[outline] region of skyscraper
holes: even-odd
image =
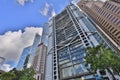
[[[43,29],[41,40],[42,43],[47,46],[48,44],[48,30],[49,32],[48,28],[49,30],[48,23],[45,23]]]
[[[28,47],[24,48],[20,58],[18,64],[16,68],[19,70],[21,70],[25,68],[30,68],[30,67],[32,63],[33,58],[35,54],[35,51],[40,41],[40,35],[38,34],[36,34],[32,45]]]
[[[35,36],[33,43],[31,47],[29,60],[28,61],[27,68],[30,68],[32,64],[34,56],[35,56],[35,52],[40,42],[41,38],[41,36],[37,33]]]
[[[48,52],[46,62],[46,73],[45,80],[79,80],[82,78],[84,78],[86,80],[95,80],[95,78],[92,74],[87,71],[87,67],[85,65],[85,60],[84,58],[86,54],[86,50],[84,50],[88,47],[92,47],[101,44],[99,43],[103,43],[106,47],[107,46],[111,48],[110,44],[105,40],[97,30],[94,24],[90,22],[86,15],[81,11],[79,9],[77,6],[78,5],[70,4],[59,14],[52,18],[49,22],[49,27],[48,46]],[[107,75],[104,77],[109,78]]]
[[[32,67],[36,72],[35,76],[36,80],[45,80],[45,73],[46,59],[47,52],[48,38],[48,23],[44,23],[46,24],[44,25],[42,34],[41,41],[36,50],[32,65]]]
[[[30,55],[29,53],[26,57],[23,68],[24,69],[28,68],[27,67],[28,61],[30,57]]]
[[[28,54],[29,54],[31,47],[31,46],[24,48],[23,50],[20,58],[16,68],[18,69],[16,70],[22,70],[23,69],[25,65],[28,65],[24,63],[26,62],[25,61],[26,59]]]
[[[44,80],[45,76],[45,64],[47,51],[47,46],[46,46],[42,43],[40,43],[37,49],[36,50],[36,51],[32,65],[32,68],[36,71],[35,78],[38,80]]]
[[[89,17],[90,20],[91,18],[91,21],[95,22],[98,26],[96,27],[99,31],[104,37],[111,45],[119,54],[120,52],[120,5],[119,0],[111,0],[104,2],[104,3],[100,1],[80,1],[78,4],[79,8],[83,10]]]

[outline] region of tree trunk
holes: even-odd
[[[114,75],[112,71],[108,68],[107,67],[108,72],[112,75],[113,80],[117,80]]]

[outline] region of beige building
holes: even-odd
[[[79,1],[78,5],[81,10],[82,8],[82,12],[83,10],[90,18],[94,22],[98,25],[97,28],[101,33],[108,41],[113,47],[116,51],[120,52],[120,3],[118,2],[116,1],[118,0],[112,1],[112,0],[104,2],[98,1],[92,1],[84,0],[80,2]]]
[[[34,57],[33,63],[32,64],[32,68],[36,71],[36,75],[35,76],[36,80],[44,80],[45,72],[45,64],[46,60],[47,48],[43,43],[40,43],[36,51],[36,53]]]

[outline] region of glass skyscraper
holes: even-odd
[[[26,58],[30,51],[31,47],[31,46],[25,48],[24,49],[21,56],[17,66],[17,68],[16,66],[17,70],[22,70],[23,69],[25,65],[24,65]]]
[[[30,68],[32,64],[33,59],[35,55],[35,52],[40,42],[41,38],[41,36],[37,33],[35,36],[33,43],[33,46],[32,44],[30,52],[30,56],[27,66],[27,68]]]
[[[86,54],[86,50],[84,50],[88,47],[92,47],[100,44],[101,43],[105,45],[110,47],[109,45],[99,33],[96,29],[94,24],[90,22],[86,15],[76,6],[78,5],[70,4],[59,14],[52,18],[49,22],[49,28],[48,45],[48,51],[46,63],[46,73],[45,80],[80,80],[82,76],[85,80],[95,80],[95,76],[94,78],[93,74],[89,73],[86,66],[85,65],[85,60],[84,58]]]
[[[24,49],[21,56],[17,66],[16,68],[19,70],[21,70],[25,68],[29,68],[31,66],[33,58],[34,57],[36,48],[37,48],[40,41],[40,35],[38,34],[36,34],[32,45],[28,47],[24,48]],[[28,58],[28,56],[29,56],[29,57]],[[26,58],[27,58],[27,59],[26,60]]]

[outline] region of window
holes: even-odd
[[[112,21],[116,18],[112,16],[111,21],[114,22]]]
[[[118,6],[115,10],[115,13],[118,13],[116,12],[120,9],[119,8]]]
[[[118,25],[119,25],[120,21],[120,20],[115,24]]]
[[[109,19],[113,18],[112,17],[111,13]]]
[[[120,35],[120,31],[119,31],[115,34],[116,37],[119,33]]]
[[[54,79],[57,79],[57,76],[54,76]]]
[[[116,28],[112,33],[114,34],[117,30]]]
[[[116,18],[113,23],[116,24],[118,20],[118,18]]]
[[[112,10],[114,13],[116,6],[113,5],[113,8]]]
[[[118,8],[118,9],[117,12],[118,10],[117,14],[120,14],[120,8]]]
[[[113,4],[112,6],[111,4],[109,9],[110,11],[113,7]]]
[[[109,10],[110,5],[108,2],[107,10],[108,8]]]
[[[118,39],[120,39],[120,36],[118,36]]]
[[[73,72],[73,67],[71,67],[73,66],[62,69],[62,77],[67,77],[72,76]],[[60,69],[60,71],[61,71],[61,70]]]
[[[79,74],[84,72],[83,67],[81,65],[83,64],[77,64],[79,65],[74,65],[74,69],[76,74]]]
[[[108,12],[107,19],[110,15]]]

